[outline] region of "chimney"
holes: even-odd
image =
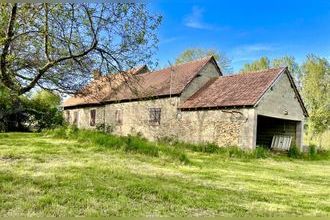
[[[94,69],[96,70],[93,70],[93,79],[95,80],[101,77],[101,73],[98,69]]]

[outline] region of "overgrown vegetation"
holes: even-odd
[[[41,90],[34,93],[30,96],[25,95],[19,96],[4,87],[0,85],[0,131],[40,131],[46,128],[53,128],[57,126],[62,125],[64,122],[61,109],[59,108],[61,100],[59,95],[45,90]]]
[[[263,159],[241,159],[231,148],[232,156],[229,160],[226,153],[205,153],[187,149],[182,149],[190,161],[189,165],[175,162],[164,153],[163,149],[158,150],[158,157],[151,154],[128,152],[107,146],[123,140],[111,135],[106,137],[101,133],[89,133],[72,128],[57,130],[59,138],[55,138],[55,133],[42,134],[38,133],[0,133],[0,216],[24,217],[79,216],[189,216],[296,216],[329,216],[330,190],[330,160],[319,160],[309,161],[297,159],[289,159],[285,156],[276,157],[272,155]],[[139,138],[140,144],[144,145],[143,138]],[[132,136],[132,143],[137,140]],[[89,138],[95,141],[85,141]],[[172,145],[165,148],[172,149]],[[152,147],[156,143],[150,143]]]
[[[312,144],[312,145],[307,146],[304,152],[301,152],[298,148],[298,147],[294,145],[290,147],[290,148],[287,153],[288,157],[296,159],[315,160],[325,160],[330,159],[330,151],[322,148],[317,148],[317,146]]]
[[[77,140],[82,143],[87,142],[99,147],[121,150],[127,152],[137,153],[154,157],[164,157],[170,159],[171,161],[178,162],[185,164],[190,164],[190,161],[187,155],[187,151],[220,155],[225,158],[256,159],[262,159],[270,157],[275,158],[283,158],[288,157],[292,159],[319,160],[330,158],[330,152],[324,150],[316,151],[316,146],[313,145],[307,148],[307,152],[302,152],[295,146],[291,147],[287,154],[272,151],[266,147],[260,146],[253,150],[242,149],[236,146],[220,147],[218,145],[211,143],[202,143],[196,144],[183,142],[171,137],[164,137],[155,142],[149,141],[140,135],[136,136],[118,136],[100,131],[80,130],[73,126],[67,126],[45,131],[45,134],[52,137]]]
[[[105,148],[121,150],[125,152],[130,152],[137,153],[154,157],[159,157],[161,156],[169,159],[175,162],[180,162],[184,164],[189,164],[189,160],[186,154],[182,149],[173,147],[169,147],[168,145],[149,141],[141,136],[119,136],[113,135],[100,131],[80,130],[73,126],[69,126],[67,127],[62,127],[46,131],[45,134],[54,137],[58,138],[71,139],[76,140],[83,143],[87,142],[96,146]]]

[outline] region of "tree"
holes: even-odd
[[[27,107],[27,113],[28,111],[30,116],[28,121],[33,125],[34,129],[41,131],[42,129],[55,127],[64,123],[63,112],[59,107],[61,102],[61,99],[59,95],[45,90],[40,90],[32,95],[31,99],[25,99],[25,103]]]
[[[50,128],[58,125],[62,125],[64,121],[62,112],[59,107],[61,100],[60,96],[54,93],[45,90],[41,90],[33,93],[34,94],[30,97],[26,95],[22,96],[18,96],[15,94],[11,93],[11,91],[4,87],[0,87],[0,131],[27,131],[32,128],[39,131],[45,128]]]
[[[245,73],[243,72],[248,72],[257,71],[270,68],[270,60],[266,57],[261,57],[260,59],[255,61],[250,64],[245,64],[242,70],[241,71],[241,72]]]
[[[250,64],[245,64],[241,72],[259,71],[260,70],[267,69],[273,67],[288,67],[289,70],[291,74],[292,74],[299,89],[301,89],[301,73],[299,65],[295,60],[296,59],[292,56],[285,56],[277,58],[275,58],[271,60],[265,56],[260,58],[260,59],[255,61]]]
[[[271,66],[274,67],[283,67],[287,66],[288,68],[288,69],[294,78],[297,85],[300,90],[302,86],[301,77],[301,73],[299,65],[295,60],[296,59],[292,56],[284,56],[282,57],[273,59],[271,62]]]
[[[191,48],[185,50],[176,58],[175,63],[178,64],[187,62],[202,58],[208,56],[214,56],[214,57],[221,69],[224,73],[228,73],[231,72],[231,60],[228,58],[223,54],[216,50],[212,49],[195,48]]]
[[[18,121],[16,116],[18,116],[18,115],[21,110],[21,103],[18,96],[12,93],[9,89],[5,87],[0,84],[0,132],[10,130],[14,130],[10,128],[18,128],[21,123]],[[19,114],[21,115],[19,116],[25,116],[23,115]],[[21,118],[23,117],[18,117]]]
[[[37,87],[64,92],[74,92],[90,79],[93,68],[105,73],[122,71],[140,64],[148,63],[156,47],[157,37],[155,32],[161,21],[161,17],[150,13],[144,4],[138,3],[84,3],[78,4],[72,3],[54,4],[44,3],[40,4],[16,3],[0,3],[0,81],[3,86],[20,95],[24,94]]]
[[[303,63],[302,68],[303,77],[302,78],[303,90],[302,88],[303,97],[309,112],[308,132],[310,139],[319,134],[330,128],[330,66],[329,62],[325,59],[314,55],[308,55],[306,61]]]

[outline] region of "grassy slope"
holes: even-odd
[[[126,154],[122,151],[96,147],[70,140],[47,138],[37,134],[0,134],[0,216],[106,216],[110,215],[123,216],[202,216],[220,215],[231,216],[271,216],[294,215],[330,215],[330,161],[311,161],[280,159],[253,159],[249,160],[235,159],[228,159],[222,155],[216,154],[211,155],[186,151],[192,164],[186,165],[172,162],[163,157],[158,158],[137,154]]]

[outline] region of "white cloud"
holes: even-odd
[[[231,56],[234,57],[233,62],[237,62],[250,61],[258,58],[261,56],[266,56],[275,51],[281,48],[272,44],[258,43],[257,44],[241,45],[234,47],[231,51]]]
[[[280,49],[281,48],[273,44],[261,43],[257,43],[255,44],[246,44],[237,46],[232,49],[230,54],[233,59],[232,58],[232,63],[237,66],[241,66],[241,64],[247,63],[260,58],[262,56],[269,56],[273,54],[276,51]],[[240,69],[238,67],[234,69],[236,70]]]
[[[268,52],[272,51],[277,50],[277,49],[278,48],[271,44],[253,44],[249,45],[244,45],[238,46],[235,48],[234,49],[234,53],[236,53],[238,55],[244,55],[253,53]]]
[[[192,28],[199,29],[201,29],[210,30],[215,28],[211,25],[204,22],[203,19],[204,9],[198,6],[193,6],[192,11],[191,13],[184,18],[184,22],[185,26]]]

